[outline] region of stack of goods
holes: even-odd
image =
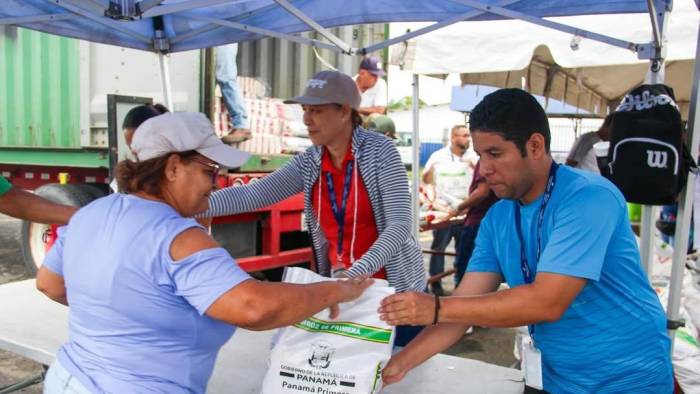
[[[284,117],[284,105],[281,100],[268,98],[255,98],[245,97],[244,100],[248,114],[249,126],[252,138],[238,144],[237,148],[250,153],[267,154],[279,154],[282,150],[282,134],[288,128],[286,119]]]
[[[419,220],[419,225],[422,229],[431,224],[436,224],[449,219],[450,206],[441,199],[436,197],[435,188],[425,185],[421,185],[419,188],[420,203]]]
[[[283,133],[283,153],[297,153],[302,152],[312,145],[311,141],[308,136],[307,128],[303,122],[303,111],[300,105],[285,105],[285,118],[287,122],[288,129]]]
[[[253,78],[245,77],[238,77],[238,83],[243,95],[248,117],[251,138],[238,144],[237,148],[250,153],[265,154],[296,153],[303,151],[311,145],[303,121],[303,113],[300,106],[283,104],[283,100],[265,97],[267,87],[261,82]],[[230,129],[228,112],[217,87],[217,98],[214,110],[215,114],[214,121],[215,128],[220,136],[226,135]]]

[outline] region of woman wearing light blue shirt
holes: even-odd
[[[45,380],[44,393],[85,392],[131,392],[204,393],[219,349],[231,336],[237,326],[260,330],[289,325],[334,305],[357,298],[371,282],[361,279],[304,285],[259,282],[250,278],[191,216],[208,209],[208,199],[220,166],[237,167],[244,163],[248,155],[220,143],[207,119],[199,113],[168,113],[150,119],[137,129],[131,146],[139,161],[123,161],[117,166],[118,181],[125,194],[117,193],[95,201],[76,213],[67,227],[61,229],[57,243],[48,255],[37,276],[37,287],[52,299],[70,306],[69,341],[62,346]]]

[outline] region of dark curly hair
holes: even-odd
[[[486,96],[473,110],[469,116],[469,123],[471,132],[490,132],[498,134],[505,140],[513,142],[519,149],[523,157],[527,157],[526,143],[535,132],[544,136],[546,153],[550,152],[551,135],[547,116],[543,108],[531,94],[521,89],[511,88],[498,90]]]
[[[169,112],[168,108],[161,104],[155,103],[157,104],[147,104],[134,107],[128,111],[124,118],[122,125],[122,129],[136,129],[144,122],[149,119],[156,116]]]
[[[195,151],[184,151],[186,152],[169,153],[152,159],[141,161],[123,160],[118,163],[116,169],[116,177],[119,189],[124,193],[130,194],[137,192],[143,192],[153,196],[162,197],[161,190],[161,184],[164,178],[164,173],[167,162],[170,156],[174,154],[178,155],[185,162],[189,162],[195,156],[199,154]]]

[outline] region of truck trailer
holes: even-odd
[[[82,206],[110,192],[109,185],[117,162],[126,157],[127,148],[122,135],[121,122],[126,112],[135,105],[163,101],[161,69],[158,56],[147,52],[67,38],[5,25],[0,31],[0,86],[5,87],[0,94],[0,173],[16,186],[30,190],[53,201],[76,206]],[[242,268],[250,272],[263,272],[267,278],[279,279],[283,267],[289,265],[313,266],[310,242],[303,223],[303,200],[300,194],[255,212],[214,218],[211,231],[215,239],[235,257]],[[351,75],[358,61],[325,53],[312,52],[306,47],[274,39],[241,44],[238,69],[251,75],[276,76],[272,81],[248,79],[245,88],[257,87],[256,91],[288,96],[325,64],[334,64]],[[173,110],[198,111],[208,115],[219,132],[225,133],[227,126],[225,109],[215,85],[213,49],[203,49],[168,55]],[[254,154],[242,168],[219,175],[217,187],[238,186],[253,182],[287,162],[291,156],[268,146],[258,152],[249,150],[255,145],[248,144],[248,151]],[[56,237],[56,227],[23,220],[19,236],[26,269],[33,276]],[[273,99],[260,97],[249,114],[250,120],[261,128],[269,127],[269,114],[255,108],[277,103]],[[379,33],[379,38],[383,38],[383,25],[344,28],[354,37],[366,43]],[[279,80],[280,73],[289,80]]]

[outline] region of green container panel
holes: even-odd
[[[0,148],[80,148],[79,44],[77,40],[65,38],[20,28],[0,26]]]

